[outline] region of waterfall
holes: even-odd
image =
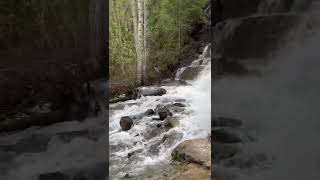
[[[161,86],[168,92],[162,96],[148,96],[135,100],[131,100],[110,105],[109,130],[109,140],[111,148],[110,157],[110,178],[117,179],[129,174],[139,179],[144,177],[149,173],[153,175],[160,171],[163,173],[163,166],[168,167],[171,159],[171,151],[181,142],[185,140],[203,137],[207,137],[210,134],[211,124],[211,47],[209,43],[204,49],[202,53],[189,67],[199,66],[203,67],[202,71],[198,74],[197,78],[192,81],[188,81],[190,85],[184,86]],[[120,117],[127,116],[132,117],[141,115],[148,109],[154,109],[159,105],[169,105],[175,102],[179,102],[180,99],[187,106],[184,108],[177,108],[179,111],[173,113],[173,117],[179,121],[178,125],[166,132],[161,132],[153,137],[148,139],[144,135],[149,133],[160,122],[152,119],[155,117],[143,116],[135,122],[132,128],[128,131],[121,131],[119,123]],[[168,137],[173,136],[172,144],[161,143],[164,136]],[[180,76],[187,67],[181,67],[176,74],[176,78],[180,78]],[[133,157],[128,158],[129,153],[134,154]],[[150,90],[155,87],[143,87]],[[121,106],[123,109],[116,109]]]

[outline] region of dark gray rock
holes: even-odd
[[[135,155],[139,153],[143,152],[143,149],[139,149],[128,153],[128,158],[130,158]]]
[[[51,136],[42,134],[35,134],[28,136],[18,141],[18,143],[10,145],[0,145],[0,150],[10,152],[15,152],[19,154],[22,153],[33,153],[46,151],[47,147],[48,144],[51,138]]]
[[[182,139],[183,135],[183,133],[181,133],[175,130],[174,130],[170,132],[169,133],[164,135],[162,139],[163,144],[167,147],[170,147],[175,143]]]
[[[237,132],[232,129],[228,128],[216,128],[218,129],[213,129],[211,130],[212,138],[213,141],[221,143],[235,143],[242,142],[242,140],[240,136]]]
[[[160,150],[160,143],[156,143],[156,144],[151,145],[148,151],[150,154],[154,155],[158,155]]]
[[[163,81],[159,84],[162,86],[184,86],[189,84],[184,80],[166,80],[164,81]]]
[[[212,118],[212,127],[238,127],[242,126],[242,120],[233,118],[225,117],[219,117],[215,118]]]
[[[172,105],[179,107],[186,107],[186,105],[182,103],[178,102],[176,103],[175,103]]]
[[[181,102],[179,103],[186,102],[186,99],[176,99],[175,102]]]
[[[148,109],[144,114],[144,115],[149,116],[156,114],[155,113],[153,109]]]
[[[238,153],[240,149],[239,148],[237,145],[238,144],[227,144],[213,143],[213,149],[212,153],[214,154],[214,159],[212,160],[216,163],[219,163],[221,160],[226,159],[232,157],[237,153]]]
[[[141,88],[140,87],[139,92],[142,96],[161,96],[165,94],[166,94],[166,90],[164,88],[156,87],[149,87],[151,88],[143,87],[145,88]]]
[[[121,129],[124,131],[126,131],[130,130],[133,125],[133,121],[131,117],[127,116],[123,116],[125,117],[121,117],[120,122]]]
[[[169,116],[172,116],[172,114],[168,108],[169,107],[167,107],[164,105],[157,105],[156,110],[156,112],[159,116],[160,120],[164,120],[165,119]]]
[[[165,127],[158,124],[153,124],[148,126],[146,131],[142,133],[143,137],[147,140],[149,140],[160,135],[165,132],[168,131],[168,128],[165,128]]]

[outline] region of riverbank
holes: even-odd
[[[166,69],[159,69],[159,72],[156,72],[153,68],[152,70],[153,72],[149,78],[145,86],[150,85],[157,85],[161,84],[161,81],[167,79],[172,79],[175,75],[176,71],[180,68],[191,64],[202,52],[206,45],[210,42],[211,38],[211,27],[205,24],[197,24],[194,28],[190,35],[190,42],[184,45],[185,50],[179,57],[177,63],[168,64]],[[125,96],[130,95],[134,89],[138,87],[135,83],[135,77],[128,77],[124,79],[117,78],[109,80],[109,100],[121,95],[125,94]]]

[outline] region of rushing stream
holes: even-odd
[[[151,175],[154,179],[157,173],[163,173],[164,169],[170,165],[171,156],[171,152],[176,145],[187,139],[192,139],[200,137],[206,137],[210,134],[211,114],[211,46],[209,45],[204,48],[202,55],[189,66],[192,67],[201,67],[201,71],[196,79],[192,81],[188,81],[189,85],[170,85],[165,83],[160,87],[166,89],[167,93],[161,96],[143,96],[139,99],[116,103],[110,105],[109,124],[109,137],[110,151],[109,155],[110,161],[110,179],[120,179],[125,176],[137,179]],[[177,107],[177,111],[173,112],[173,118],[177,119],[179,123],[175,127],[163,132],[154,134],[157,130],[157,125],[161,121],[153,120],[156,116],[143,116],[135,119],[133,127],[128,131],[121,131],[119,122],[121,117],[128,116],[133,116],[142,114],[149,109],[154,109],[159,105],[171,105],[176,102],[182,102],[187,107]],[[176,79],[180,79],[180,76],[187,67],[177,70]],[[128,153],[134,152],[134,156],[128,157]],[[164,142],[162,141],[165,136],[168,140]],[[152,87],[142,87],[145,88],[154,88]]]

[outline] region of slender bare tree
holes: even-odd
[[[144,0],[144,39],[144,50],[143,48],[144,53],[143,64],[142,62],[143,68],[142,72],[143,76],[143,81],[146,82],[147,80],[147,70],[148,54],[148,39],[147,41],[148,35],[148,29],[149,23],[148,25],[149,11],[149,0]]]
[[[148,50],[148,44],[147,36],[148,32],[149,4],[149,0],[131,0],[131,5],[133,21],[135,46],[137,57],[137,83],[139,84],[143,84],[146,80],[147,76],[147,72]]]

